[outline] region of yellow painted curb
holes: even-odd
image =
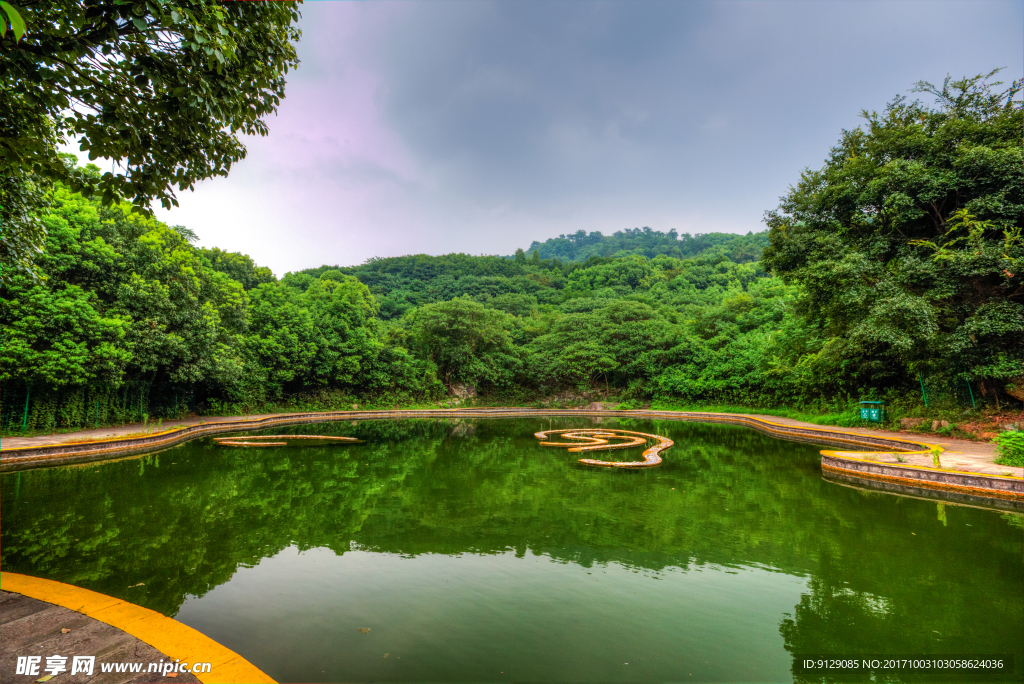
[[[314,412],[290,414],[268,414],[248,420],[203,423],[175,427],[157,433],[104,438],[80,442],[59,442],[43,445],[2,448],[4,454],[16,456],[18,452],[49,448],[83,446],[87,447],[111,445],[114,449],[120,443],[160,437],[165,438],[144,446],[157,446],[193,429],[198,434],[212,430],[242,431],[265,428],[277,422],[294,423],[315,422],[319,420],[340,420],[370,418],[441,417],[450,413],[460,413],[485,418],[492,412],[497,418],[502,411],[513,412],[516,416],[589,415],[596,413],[607,417],[672,418],[672,414],[697,417],[706,421],[721,421],[741,424],[745,421],[756,423],[772,432],[785,432],[789,429],[794,429],[845,435],[853,439],[833,438],[829,441],[849,442],[864,446],[869,444],[860,437],[870,437],[853,432],[816,425],[790,425],[773,422],[747,414],[738,414],[641,409],[620,411],[613,409],[596,411],[575,409],[531,409],[523,407],[486,407],[478,408],[372,410]],[[917,447],[924,446],[930,449],[935,446],[918,441],[886,436],[879,439],[903,443]],[[925,451],[919,452],[908,448],[908,453],[929,453]]]
[[[741,423],[746,420],[762,424],[769,431],[781,434],[787,434],[787,429],[794,429],[815,432],[847,435],[853,439],[830,438],[823,436],[824,441],[843,441],[858,444],[862,446],[875,446],[864,440],[873,438],[873,436],[824,426],[810,425],[790,425],[773,422],[747,414],[736,414],[706,413],[707,420],[720,420],[727,422]],[[921,454],[930,454],[932,449],[939,449],[941,453],[946,451],[943,447],[915,440],[886,436],[874,438],[895,442],[899,442],[917,447],[924,446],[927,450],[919,451],[909,449],[905,451],[908,455]],[[892,453],[893,449],[888,451],[860,452],[862,453]]]
[[[1019,501],[1023,498],[1020,493],[1009,490],[1003,490],[973,487],[963,484],[925,480],[912,477],[905,477],[868,472],[826,464],[822,464],[823,471],[830,471],[843,474],[863,480],[875,480],[892,482],[924,489],[959,492],[994,499],[1013,501]],[[960,471],[936,471],[946,473],[977,477],[979,473]],[[888,466],[893,464],[866,461],[856,459],[845,459]],[[984,475],[993,479],[996,476]]]
[[[7,572],[0,572],[0,589],[17,593],[75,611],[121,630],[155,648],[170,658],[190,663],[211,663],[212,667],[209,673],[193,673],[203,684],[276,684],[274,680],[239,655],[194,629],[154,611],[107,595],[55,581]]]
[[[822,451],[821,455],[854,462],[862,461],[871,462],[873,456],[898,452],[916,455],[945,452],[945,448],[916,439],[907,439],[886,435],[877,436],[817,425],[780,423],[748,414],[642,409],[638,410],[536,409],[521,407],[490,407],[486,408],[364,410],[262,415],[242,421],[217,422],[178,427],[143,437],[119,437],[81,443],[74,442],[3,449],[0,456],[6,471],[34,465],[60,465],[59,461],[96,460],[111,456],[161,448],[206,434],[261,429],[277,424],[296,424],[325,421],[377,419],[468,417],[488,418],[552,416],[573,417],[590,416],[677,420],[738,424],[785,438],[830,442],[868,448],[873,450],[860,452]],[[51,449],[64,449],[79,445],[86,446],[84,450],[27,456],[22,454]],[[1004,478],[989,473],[969,471],[957,473],[992,480]],[[929,470],[927,466],[905,466],[909,470],[921,468]],[[893,446],[882,448],[879,441]],[[947,483],[952,489],[959,486]]]
[[[842,452],[823,450],[821,454],[848,461],[858,462],[895,468],[924,470],[938,473],[964,475],[975,477],[985,477],[1003,479],[1007,479],[1006,476],[970,471],[962,471],[924,465],[912,465],[897,463],[883,462],[871,459],[870,455],[887,455],[894,452],[890,451],[868,452]],[[917,452],[903,452],[909,455],[931,454],[931,451],[919,451]],[[850,454],[857,454],[856,457]],[[863,458],[859,456],[867,456]]]

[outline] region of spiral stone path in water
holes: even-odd
[[[675,444],[663,436],[646,433],[614,429],[581,428],[550,430],[535,433],[542,446],[567,447],[569,452],[574,453],[593,451],[623,449],[645,445],[649,439],[656,443],[643,452],[643,461],[620,462],[583,458],[578,462],[592,466],[622,468],[633,468],[654,467],[660,465],[662,460],[659,454]],[[215,443],[221,446],[240,447],[273,447],[288,446],[290,441],[307,440],[341,443],[357,443],[363,441],[352,437],[311,435],[258,435],[214,438]],[[565,442],[546,441],[549,436],[560,436]]]
[[[673,441],[659,435],[615,429],[592,429],[571,429],[549,430],[535,433],[535,437],[541,440],[546,440],[551,436],[557,435],[566,440],[574,440],[570,442],[541,441],[541,446],[568,447],[569,452],[574,453],[603,450],[621,449],[644,445],[650,439],[656,443],[643,452],[644,461],[618,462],[590,459],[579,459],[580,463],[593,466],[623,468],[655,467],[661,464],[662,460],[659,454],[674,445]]]

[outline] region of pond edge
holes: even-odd
[[[274,680],[241,656],[193,628],[150,609],[102,593],[55,581],[6,571],[0,573],[0,587],[5,590],[72,610],[122,631],[151,646],[170,658],[193,664],[208,662],[212,664],[211,673],[191,673],[205,684],[276,684]]]
[[[509,408],[488,408],[316,412],[292,414],[278,414],[254,420],[207,423],[180,427],[141,437],[123,437],[89,442],[57,444],[0,449],[0,472],[4,472],[108,459],[127,454],[149,452],[202,436],[265,428],[270,426],[316,422],[418,418],[572,417],[616,417],[740,424],[787,440],[886,449],[885,454],[893,452],[927,454],[940,447],[920,441],[856,433],[834,428],[788,425],[740,414],[643,410],[543,409]],[[870,460],[871,452],[843,452],[824,450],[822,454],[822,471],[831,471],[866,480],[887,481],[940,490],[959,491],[982,497],[1004,499],[1024,499],[1024,479],[1012,477],[874,462]]]

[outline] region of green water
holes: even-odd
[[[735,426],[605,419],[601,426],[661,433],[676,441],[660,468],[629,471],[583,467],[565,450],[538,447],[532,432],[549,427],[594,427],[590,419],[540,418],[469,421],[411,421],[344,423],[276,428],[273,433],[351,435],[366,440],[363,444],[252,449],[220,447],[205,438],[147,456],[103,464],[12,473],[2,476],[2,569],[60,580],[129,600],[175,617],[236,651],[279,681],[793,681],[793,655],[810,653],[1014,653],[1018,682],[1024,661],[1024,536],[1019,515],[865,492],[823,481],[818,447],[781,441]],[[638,449],[614,454],[624,460],[638,458]],[[807,681],[868,681],[842,677]]]

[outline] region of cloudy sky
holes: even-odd
[[[301,67],[292,74],[280,112],[269,119],[270,136],[247,140],[249,155],[227,178],[210,180],[179,196],[181,206],[158,217],[194,229],[203,244],[246,253],[278,273],[325,264],[353,265],[375,256],[454,252],[505,254],[561,233],[641,227],[694,233],[759,231],[763,212],[773,206],[805,166],[819,167],[843,128],[857,127],[861,109],[878,109],[922,79],[935,82],[1005,66],[1004,81],[1020,77],[1024,60],[1024,4],[1016,0],[927,1],[698,2],[477,0],[307,2],[302,9]]]

